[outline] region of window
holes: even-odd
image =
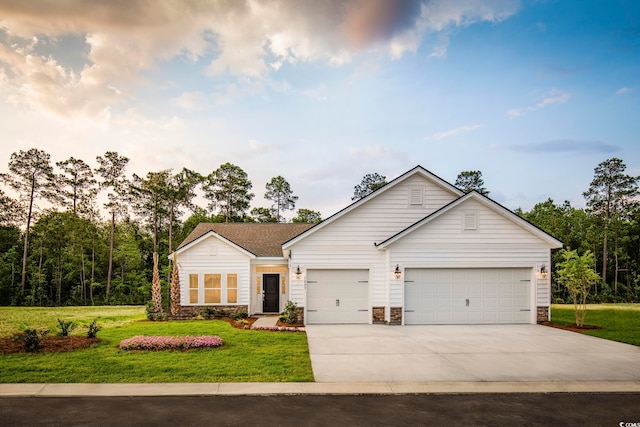
[[[213,304],[221,302],[221,274],[204,274],[204,304]]]
[[[227,274],[227,303],[237,303],[237,274]]]
[[[189,274],[189,303],[192,304],[197,304],[198,302],[198,274]]]

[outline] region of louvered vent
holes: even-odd
[[[410,191],[410,205],[422,205],[423,203],[423,190],[420,188],[411,188]]]
[[[477,230],[478,226],[478,220],[477,213],[475,212],[465,212],[464,215],[464,230]]]

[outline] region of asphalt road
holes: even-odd
[[[357,395],[353,396],[317,395],[167,397],[88,397],[76,398],[0,397],[0,425],[5,426],[202,426],[206,425],[251,426],[302,426],[443,425],[501,425],[590,426],[594,425],[632,427],[640,426],[640,394],[626,393],[586,393],[576,394],[564,393],[526,394]]]

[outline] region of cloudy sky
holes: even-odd
[[[34,147],[50,152],[53,162],[75,156],[95,167],[95,157],[110,149],[130,158],[130,174],[187,166],[206,175],[227,161],[242,167],[254,184],[254,206],[266,205],[262,198],[267,180],[283,174],[299,197],[298,206],[318,210],[326,217],[349,203],[355,186],[366,173],[378,172],[391,179],[419,164],[451,183],[462,170],[481,170],[492,198],[508,207],[528,209],[549,197],[584,207],[583,195],[599,162],[612,157],[623,158],[631,174],[640,175],[640,1],[381,0],[255,0],[165,1],[1,0],[0,11],[0,170],[5,171],[12,151]]]

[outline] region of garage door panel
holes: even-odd
[[[531,268],[509,269],[407,269],[405,273],[405,324],[510,323],[528,323],[530,315]]]
[[[312,324],[326,323],[330,324],[343,323],[368,323],[370,318],[369,301],[369,270],[307,270],[307,323]]]

